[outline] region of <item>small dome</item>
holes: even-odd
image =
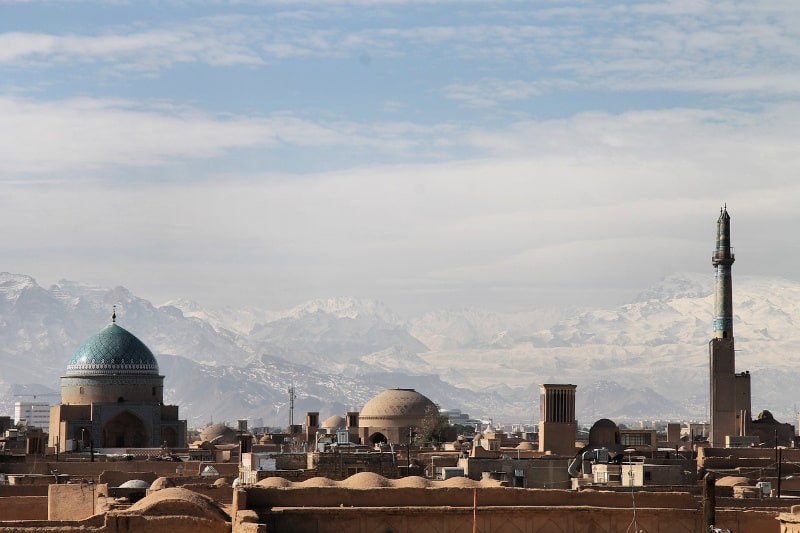
[[[153,482],[150,486],[151,491],[161,490],[167,488],[175,487],[175,483],[170,479],[166,477],[160,477],[153,481]]]
[[[757,414],[756,422],[763,423],[777,423],[772,413],[768,410],[762,410]]]
[[[238,442],[236,431],[222,423],[215,423],[204,428],[201,433],[201,440],[206,441],[214,445],[227,444],[234,444]]]
[[[67,366],[66,376],[75,376],[127,374],[137,374],[158,375],[159,371],[157,362],[153,354],[147,346],[135,336],[117,324],[113,323],[88,339],[76,350]]]
[[[357,473],[343,480],[339,485],[343,487],[352,488],[365,489],[387,487],[391,487],[391,481],[384,477],[376,473],[366,471]]]
[[[476,488],[481,486],[481,482],[464,477],[460,477],[456,476],[442,481],[434,481],[435,486],[440,487],[455,487]]]
[[[752,486],[751,481],[747,477],[739,476],[726,476],[716,480],[715,485],[718,486]]]
[[[256,483],[256,485],[263,487],[283,488],[290,487],[294,484],[292,482],[281,477],[267,477]],[[240,483],[239,477],[234,482],[234,486],[237,486],[237,481]]]
[[[332,415],[323,421],[320,427],[327,429],[343,429],[345,426],[345,419],[338,415]]]
[[[365,404],[359,415],[359,427],[381,426],[390,427],[401,427],[407,425],[416,425],[419,420],[431,415],[438,415],[438,408],[430,399],[412,389],[387,389],[370,400]]]
[[[590,427],[588,439],[589,444],[595,446],[602,446],[610,448],[620,444],[621,440],[618,426],[613,421],[604,418],[598,420]]]
[[[229,522],[230,518],[217,502],[205,496],[183,488],[166,488],[150,494],[126,510],[119,512],[123,515],[130,514],[145,516],[189,516],[217,522]]]
[[[430,487],[430,482],[428,479],[418,476],[409,476],[401,478],[392,481],[392,486],[398,488],[425,488]]]
[[[151,486],[151,484],[145,481],[137,479],[132,479],[125,482],[119,486],[119,488],[134,489],[149,489]]]
[[[325,477],[313,477],[305,480],[299,483],[300,486],[307,487],[333,487],[338,486],[338,483],[335,481]]]

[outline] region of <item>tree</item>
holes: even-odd
[[[440,444],[446,440],[450,429],[448,417],[440,415],[437,408],[431,405],[426,408],[426,412],[421,425],[421,434],[423,443],[430,443],[436,445]]]
[[[452,426],[455,431],[456,435],[474,436],[475,432],[474,426],[468,425],[455,424]]]

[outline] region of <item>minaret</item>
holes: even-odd
[[[720,215],[717,222],[717,232],[716,247],[712,257],[712,263],[715,268],[715,313],[713,327],[715,338],[733,338],[732,285],[731,267],[735,259],[730,242],[730,217],[725,206],[720,209]]]
[[[746,435],[749,428],[751,408],[750,379],[749,373],[735,374],[735,353],[733,331],[733,316],[731,267],[735,259],[731,246],[730,231],[730,218],[726,206],[721,209],[717,224],[716,247],[712,256],[712,264],[715,269],[715,297],[713,327],[713,337],[709,343],[710,381],[710,402],[711,422],[710,443],[712,447],[725,447],[725,436]]]

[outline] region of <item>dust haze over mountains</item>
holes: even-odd
[[[135,334],[155,353],[165,380],[165,401],[179,406],[192,427],[214,421],[261,417],[267,425],[284,426],[289,422],[287,388],[293,384],[297,393],[295,421],[309,410],[320,411],[322,417],[358,408],[381,390],[392,387],[414,387],[444,408],[459,408],[472,416],[506,423],[538,421],[538,384],[550,382],[577,383],[578,422],[588,424],[601,417],[622,421],[642,419],[704,419],[708,397],[708,343],[711,333],[713,275],[685,273],[673,275],[646,289],[631,302],[611,308],[552,308],[505,314],[476,308],[431,311],[404,318],[379,301],[351,298],[317,299],[287,310],[234,309],[209,310],[187,299],[154,305],[122,287],[106,288],[65,281],[44,288],[28,275],[2,273],[0,279],[0,412],[11,414],[18,394],[56,393],[67,362],[80,343],[109,323],[112,306],[117,305],[118,324]],[[737,344],[737,371],[751,371],[754,412],[769,408],[779,420],[794,423],[795,402],[781,391],[792,390],[800,378],[800,334],[794,326],[800,318],[800,284],[782,278],[734,276],[734,333]]]

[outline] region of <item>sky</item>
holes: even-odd
[[[222,0],[80,1],[0,0],[0,222],[3,237],[1,270],[31,275],[45,286],[63,279],[104,286],[123,286],[157,304],[183,297],[210,307],[287,308],[313,298],[351,296],[380,300],[402,314],[444,308],[481,307],[505,312],[564,305],[617,305],[673,272],[709,272],[719,207],[728,204],[738,273],[800,279],[799,209],[800,193],[800,2],[772,1],[392,0]]]

